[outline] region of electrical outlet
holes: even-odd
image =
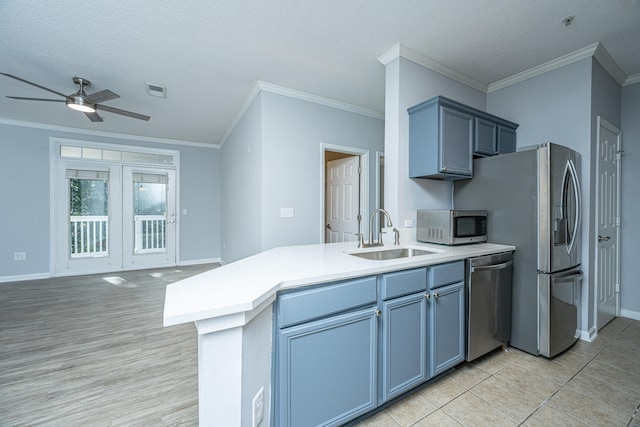
[[[25,252],[14,252],[13,255],[14,261],[25,261],[27,258],[27,253]]]
[[[412,219],[405,219],[404,222],[404,227],[406,228],[410,228],[414,226],[414,220]]]
[[[290,218],[294,217],[294,208],[292,207],[281,207],[280,217],[283,218]]]
[[[257,427],[261,422],[264,416],[264,387],[261,387],[257,394],[253,399],[252,406],[253,423],[252,424],[253,427]]]

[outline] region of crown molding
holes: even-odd
[[[398,43],[385,53],[378,58],[379,62],[386,66],[390,62],[399,57],[402,57],[431,70],[482,92],[487,92],[488,86],[458,72],[427,57],[409,48]]]
[[[599,42],[594,44],[560,57],[501,80],[491,83],[488,88],[488,93],[513,85],[564,66],[593,56],[599,46]]]
[[[630,84],[640,83],[640,73],[627,77],[623,85],[623,86],[632,85]]]
[[[125,139],[134,141],[160,143],[161,144],[169,144],[181,146],[188,146],[204,148],[220,148],[219,144],[190,141],[179,140],[135,135],[85,129],[67,127],[63,126],[42,123],[22,121],[2,118],[0,118],[0,124],[24,127],[61,132],[109,138]],[[55,137],[59,136],[51,135]]]
[[[305,101],[325,106],[350,112],[370,117],[384,121],[384,113],[327,98],[296,90],[263,81],[257,81],[252,91],[244,104],[237,114],[235,119],[227,132],[224,136],[220,145],[224,144],[256,98],[260,92],[267,92]]]
[[[597,43],[597,45],[594,53],[594,57],[603,68],[621,85],[625,83],[627,76],[624,72],[610,55],[601,43]]]

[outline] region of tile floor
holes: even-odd
[[[461,365],[453,373],[381,412],[359,423],[357,427],[440,426],[624,426],[640,427],[640,322],[618,317],[599,332],[598,338],[591,343],[580,341],[567,351],[551,360],[532,356],[516,349],[505,352],[499,349],[473,362]]]

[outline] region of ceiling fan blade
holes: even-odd
[[[147,121],[151,118],[148,116],[132,112],[111,107],[100,104],[96,104],[95,107],[100,110],[122,115],[129,117]]]
[[[23,97],[7,96],[7,98],[15,99],[20,100],[40,101],[57,102],[66,102],[65,100],[51,99],[37,98]]]
[[[68,96],[66,95],[51,89],[45,87],[40,85],[21,78],[10,74],[4,73],[0,73],[1,74],[14,79],[28,84],[61,96],[65,98]]]
[[[104,90],[86,96],[87,99],[94,103],[104,102],[110,100],[114,99],[119,98],[119,95],[118,95],[113,92],[109,90]]]
[[[95,112],[91,113],[85,113],[86,116],[93,122],[103,122],[103,118]]]

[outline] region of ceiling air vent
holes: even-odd
[[[166,98],[166,87],[162,85],[154,84],[146,82],[145,84],[146,86],[146,90],[149,95],[158,97],[162,97]]]

